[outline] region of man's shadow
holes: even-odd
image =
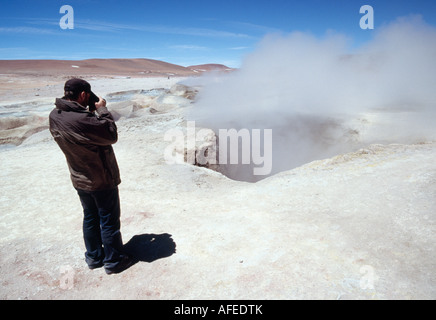
[[[176,252],[176,245],[170,234],[166,233],[162,234],[150,234],[134,235],[124,246],[122,250],[131,256],[135,259],[139,261],[146,262],[150,263],[156,260],[170,256]]]

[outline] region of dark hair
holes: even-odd
[[[65,90],[63,99],[72,100],[77,100],[77,99],[79,96],[81,92],[66,91]]]
[[[91,93],[91,88],[90,84],[86,81],[82,79],[76,78],[72,78],[65,83],[64,90],[64,99],[73,100],[77,100],[79,96],[83,91]]]

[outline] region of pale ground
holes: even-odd
[[[169,142],[164,140],[165,131],[175,127],[184,127],[184,111],[190,107],[189,102],[170,97],[162,107],[156,104],[142,110],[142,117],[123,118],[118,121],[119,141],[114,147],[123,180],[120,186],[122,235],[125,244],[137,234],[136,248],[144,259],[121,274],[108,276],[103,269],[89,270],[84,261],[84,248],[81,229],[82,217],[80,202],[71,184],[65,158],[46,130],[30,137],[20,146],[0,150],[1,175],[0,194],[0,249],[1,299],[436,299],[435,221],[436,217],[436,142],[411,145],[374,145],[360,151],[306,164],[299,168],[278,174],[254,184],[231,180],[214,171],[185,164],[169,165],[164,160],[164,151]],[[111,92],[136,89],[169,88],[180,79],[134,79],[100,80],[92,82],[94,91],[103,94]],[[47,86],[43,83],[37,99],[55,100],[62,85]],[[36,99],[33,87],[26,96],[19,95],[24,101]],[[159,112],[148,112],[152,106]],[[143,250],[154,250],[153,255]]]

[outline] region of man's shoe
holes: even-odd
[[[105,267],[105,271],[107,275],[120,273],[123,271],[127,269],[137,262],[138,261],[129,256],[123,256],[122,260],[119,263],[115,268],[110,268],[110,269]]]
[[[96,269],[104,266],[104,264],[101,260],[97,261],[89,258],[85,258],[86,262],[90,270]]]
[[[89,269],[92,270],[99,268],[104,266],[103,262],[100,262],[100,263],[93,265],[88,265]]]

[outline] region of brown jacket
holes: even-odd
[[[49,119],[50,131],[55,140],[65,155],[70,172],[73,185],[76,189],[91,191],[103,190],[115,188],[121,182],[120,177],[119,170],[113,149],[111,145],[117,142],[117,128],[112,116],[105,106],[97,109],[98,116],[88,111],[87,109],[76,102],[63,99],[56,99],[55,103],[56,107],[50,114]]]

